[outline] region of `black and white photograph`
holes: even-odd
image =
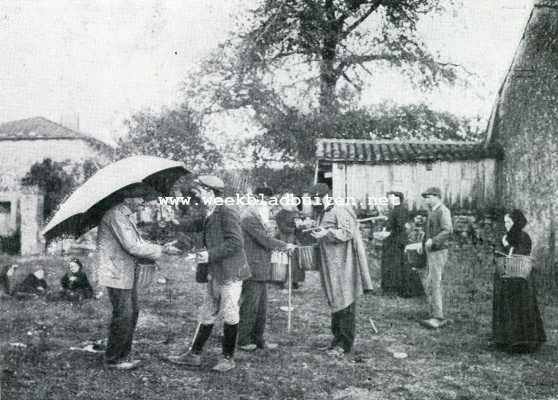
[[[0,372],[0,400],[322,400],[557,400],[558,390],[558,0],[50,0],[0,0]]]

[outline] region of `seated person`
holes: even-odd
[[[89,282],[86,274],[83,270],[83,266],[80,260],[75,258],[68,263],[69,271],[61,278],[61,285],[63,289],[61,297],[66,300],[77,301],[93,297],[93,290]]]
[[[13,289],[14,275],[15,271],[18,266],[17,264],[8,264],[0,267],[0,297],[4,297],[11,296]]]
[[[48,286],[45,280],[45,273],[43,268],[39,266],[34,273],[28,275],[24,280],[24,281],[17,285],[15,292],[17,297],[38,296],[42,296],[47,292]]]

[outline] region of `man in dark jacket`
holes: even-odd
[[[191,232],[202,231],[206,250],[198,253],[197,263],[208,263],[209,275],[207,286],[207,292],[201,310],[201,318],[190,350],[179,355],[169,357],[169,361],[177,364],[193,366],[200,366],[203,347],[210,336],[215,322],[219,316],[223,316],[224,324],[223,357],[213,370],[220,372],[225,372],[235,368],[235,363],[233,359],[237,338],[239,318],[239,303],[242,287],[242,281],[251,276],[245,253],[239,214],[236,208],[223,204],[223,197],[224,183],[218,177],[210,175],[203,175],[198,178],[195,194],[200,197],[207,209],[206,215],[200,219],[184,225],[183,230]]]
[[[453,230],[450,210],[442,203],[442,198],[441,190],[435,186],[425,191],[422,195],[429,210],[423,242],[423,246],[427,256],[427,274],[424,280],[424,285],[431,311],[431,317],[425,320],[421,321],[421,324],[429,328],[436,329],[446,325],[447,322],[444,317],[443,308],[442,273],[448,259],[448,241]]]
[[[252,277],[243,282],[241,300],[239,333],[238,342],[239,348],[246,351],[251,351],[257,348],[263,349],[267,348],[272,349],[278,346],[272,343],[266,343],[263,336],[265,328],[267,303],[267,287],[266,283],[271,277],[271,251],[277,249],[282,250],[293,249],[294,245],[272,238],[266,230],[262,215],[267,213],[269,207],[268,202],[273,193],[270,188],[257,188],[254,193],[258,201],[257,205],[246,207],[241,214],[241,220],[245,249]]]

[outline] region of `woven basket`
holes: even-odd
[[[505,262],[506,266],[505,271],[505,277],[514,277],[526,279],[528,278],[532,270],[532,259],[530,256],[520,255],[513,255],[506,258]]]
[[[286,281],[288,272],[288,254],[285,252],[273,251],[271,255],[271,276],[270,280],[274,282],[282,282]]]
[[[503,278],[520,278],[527,279],[532,271],[532,265],[533,261],[530,256],[520,255],[515,255],[514,254],[504,257],[495,257],[496,274],[503,275]]]
[[[296,248],[295,253],[298,262],[299,268],[305,271],[318,271],[320,267],[320,256],[319,249],[317,245],[313,245],[309,246],[300,246]]]

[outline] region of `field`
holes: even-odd
[[[1,300],[0,339],[3,358],[1,399],[98,399],[102,400],[129,399],[407,399],[556,399],[558,383],[558,309],[548,293],[539,294],[548,340],[539,353],[528,355],[508,355],[488,348],[491,314],[491,279],[489,258],[477,248],[453,249],[444,278],[447,315],[454,321],[441,331],[427,331],[417,323],[427,310],[423,299],[402,299],[373,293],[362,298],[359,304],[355,353],[343,359],[330,358],[320,348],[329,343],[329,314],[316,272],[309,272],[303,288],[294,292],[293,330],[287,334],[287,314],[278,308],[287,303],[287,295],[274,286],[270,286],[268,340],[279,343],[280,349],[237,354],[237,369],[223,375],[210,370],[220,353],[219,328],[210,340],[202,368],[197,370],[178,367],[165,361],[167,355],[180,351],[189,345],[196,326],[196,311],[202,297],[202,285],[194,283],[192,266],[182,264],[176,257],[160,263],[168,283],[154,285],[141,293],[141,314],[134,345],[136,357],[142,360],[141,368],[133,371],[119,372],[104,369],[101,356],[69,349],[86,341],[104,339],[111,309],[106,296],[76,306],[66,303],[41,300]],[[48,282],[55,287],[62,272],[60,259],[52,258],[44,262],[49,268]],[[407,358],[395,358],[394,353],[406,352]],[[370,319],[375,323],[379,333],[374,333]]]

